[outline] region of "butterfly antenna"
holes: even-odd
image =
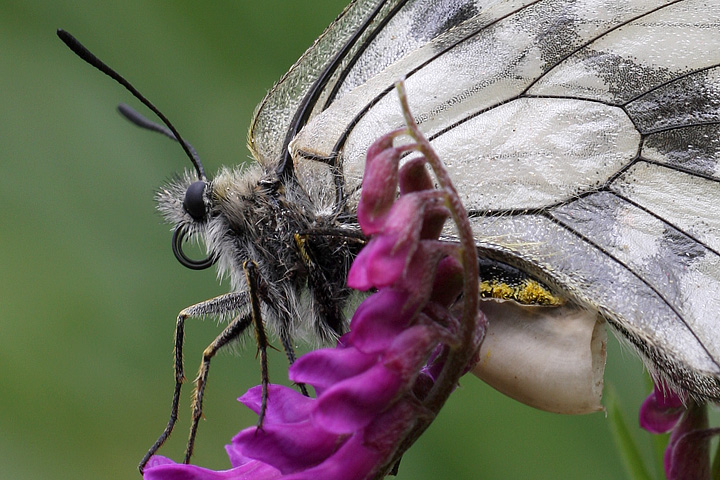
[[[142,128],[162,134],[175,141],[179,141],[175,135],[169,128],[164,125],[151,121],[128,105],[123,103],[120,103],[117,108],[119,113],[133,124]],[[185,142],[191,154],[194,165],[199,164],[201,165],[199,157],[195,149],[189,142]]]
[[[181,137],[178,131],[160,110],[156,107],[123,77],[95,56],[74,37],[63,29],[57,29],[57,35],[74,53],[89,64],[107,75],[123,86],[136,98],[156,114],[167,128],[148,120],[138,113],[126,106],[119,106],[120,113],[138,126],[162,133],[179,142],[185,152],[192,162],[198,175],[199,180],[205,181],[206,177],[203,166],[193,147]]]

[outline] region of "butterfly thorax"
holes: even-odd
[[[257,293],[262,302],[264,321],[271,331],[282,336],[330,339],[345,331],[346,322],[343,310],[350,292],[345,283],[348,268],[359,247],[359,242],[345,236],[335,216],[318,215],[310,198],[292,177],[281,180],[274,172],[257,165],[249,168],[222,169],[208,185],[204,198],[208,213],[203,222],[194,221],[182,208],[182,196],[194,179],[188,174],[158,193],[159,208],[166,218],[178,228],[186,228],[189,237],[201,238],[211,256],[216,257],[219,277],[229,277],[233,291],[247,291],[244,263],[250,261],[257,263],[261,287]]]

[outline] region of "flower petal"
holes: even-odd
[[[325,389],[347,378],[360,374],[373,366],[377,361],[377,355],[366,354],[353,347],[341,349],[321,349],[310,352],[297,359],[289,369],[289,376],[292,381],[299,383],[306,383],[314,386],[321,396]]]
[[[361,435],[354,435],[346,442],[330,457],[322,463],[307,470],[286,476],[282,480],[313,480],[328,479],[361,480],[367,479],[372,471],[384,456],[385,452],[379,452],[364,446]]]
[[[364,444],[368,447],[375,450],[387,452],[393,450],[398,443],[416,423],[417,419],[425,415],[433,415],[411,396],[406,396],[403,400],[394,404],[392,408],[379,415],[363,430],[364,436]]]
[[[262,428],[252,427],[245,429],[236,435],[232,441],[247,457],[269,464],[278,469],[284,474],[296,472],[316,465],[322,462],[336,451],[343,442],[343,439],[316,426],[309,421],[299,423],[263,426]]]
[[[399,185],[401,194],[418,191],[434,189],[434,185],[432,179],[429,174],[428,168],[426,167],[427,161],[423,155],[409,160],[399,169]]]
[[[664,465],[668,480],[710,480],[710,467],[709,442],[711,437],[718,432],[707,428],[707,410],[705,406],[698,405],[691,401],[683,417],[672,432],[664,457]]]
[[[410,249],[409,243],[398,248],[398,235],[378,235],[372,239],[361,251],[354,261],[348,274],[348,286],[358,290],[365,291],[373,287],[381,288],[390,285],[403,275],[407,262]]]
[[[410,388],[419,370],[437,344],[436,327],[417,325],[404,330],[393,339],[381,361],[365,372],[342,381],[329,388],[318,398],[317,405],[311,416],[314,421],[323,428],[338,434],[353,432],[366,426],[378,415],[387,409],[393,401],[398,400],[399,392]]]
[[[438,327],[431,325],[416,325],[406,329],[394,339],[383,358],[383,363],[386,368],[396,373],[402,378],[404,382],[410,382],[416,376],[435,349],[438,342]]]
[[[305,396],[293,389],[282,385],[270,384],[268,387],[268,393],[267,406],[264,421],[265,424],[287,423],[293,423],[305,420],[309,417],[310,410],[313,406],[314,399]],[[261,410],[262,394],[262,386],[258,385],[250,389],[242,396],[238,400],[254,412],[259,415]]]
[[[685,411],[685,410],[679,397],[668,390],[667,393],[656,385],[653,391],[646,399],[643,403],[640,409],[640,426],[651,433],[659,434],[668,432],[674,428]]]
[[[357,208],[357,216],[363,232],[367,235],[378,233],[385,221],[385,217],[394,203],[398,186],[398,164],[404,149],[392,147],[393,140],[397,132],[393,132],[378,139],[368,150],[362,184],[363,188],[361,198]]]
[[[229,470],[215,471],[189,464],[178,464],[164,457],[154,456],[147,465],[143,473],[144,480],[268,480],[280,478],[281,472],[269,465],[256,461],[250,461],[241,466]]]
[[[390,371],[382,364],[377,364],[362,374],[340,382],[326,390],[318,399],[316,408],[312,414],[313,421],[326,430],[338,434],[352,433],[370,423],[377,414],[383,411],[396,396],[399,389],[403,386],[402,379],[398,373]]]
[[[352,320],[349,336],[350,342],[359,350],[365,353],[377,353],[386,350],[398,334],[408,327],[417,310],[415,306],[408,304],[409,295],[405,292],[389,288],[385,288],[370,296],[357,308]]]

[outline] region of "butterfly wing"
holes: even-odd
[[[257,108],[248,133],[248,144],[256,159],[261,163],[267,165],[280,165],[286,161],[288,144],[314,111],[324,103],[320,97],[328,88],[333,76],[342,71],[346,63],[356,49],[365,42],[374,20],[382,16],[381,11],[384,2],[370,1],[352,2],[325,31],[269,92]]]
[[[720,183],[720,1],[624,1],[438,1],[354,2],[261,105],[251,136],[255,144],[279,137],[262,127],[284,103],[283,127],[296,138],[271,154],[278,159],[290,144],[297,176],[313,192],[340,187],[340,196],[352,206],[358,195],[367,147],[380,135],[404,124],[392,84],[404,76],[412,112],[447,166],[471,216],[480,252],[518,267],[564,292],[573,302],[602,314],[649,362],[651,368],[697,396],[720,400],[720,338],[717,315],[720,310]],[[337,33],[349,42],[335,47],[335,56],[320,54],[321,42]],[[298,80],[313,55],[322,59],[316,68],[326,74]],[[301,92],[289,103],[287,91]],[[329,204],[335,199],[316,195]],[[366,12],[376,12],[369,22]]]

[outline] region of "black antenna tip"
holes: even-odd
[[[138,125],[148,128],[160,131],[171,138],[179,142],[194,166],[198,175],[199,180],[206,180],[204,170],[196,152],[180,135],[165,115],[161,112],[133,86],[123,77],[93,54],[74,37],[63,29],[57,29],[57,36],[77,55],[86,62],[112,78],[117,82],[123,86],[134,96],[157,115],[167,127],[170,134],[161,126],[159,130],[145,125],[153,123],[146,120],[139,115],[127,115],[125,116]],[[143,118],[138,122],[136,118]],[[121,110],[124,115],[126,114]]]
[[[120,76],[101,61],[75,38],[73,35],[62,29],[57,29],[57,35],[60,39],[64,43],[78,56],[89,64],[115,79]]]
[[[85,50],[76,38],[66,31],[59,28],[57,31],[57,35],[68,47],[79,55],[81,55],[78,52]]]

